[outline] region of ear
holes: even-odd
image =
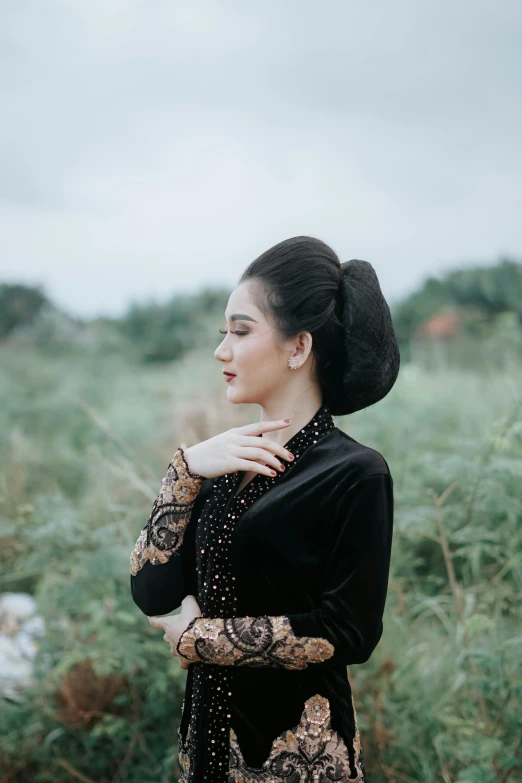
[[[151,626],[158,629],[161,629],[165,630],[165,621],[162,617],[149,616],[148,619]]]

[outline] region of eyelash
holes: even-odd
[[[236,330],[231,332],[232,334],[236,334],[240,336],[247,334],[249,333],[246,331],[240,331]],[[228,333],[228,330],[226,330],[218,329],[219,333],[225,335]]]

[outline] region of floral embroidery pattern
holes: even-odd
[[[361,779],[362,783],[366,783],[365,767],[363,757],[357,718],[357,714],[352,693],[351,699],[355,726],[354,746],[355,756],[355,763],[356,769],[359,775],[362,775]]]
[[[168,467],[167,473],[163,479],[160,492],[154,503],[148,520],[140,534],[130,558],[130,573],[135,576],[148,559],[153,565],[167,562],[181,544],[186,527],[190,519],[192,509],[199,492],[204,477],[190,471],[185,457],[186,443],[181,443]]]
[[[354,714],[356,727],[352,758],[342,737],[331,728],[330,705],[328,699],[318,693],[306,700],[300,722],[296,727],[281,734],[274,740],[268,757],[260,769],[246,766],[234,729],[230,727],[230,746],[228,783],[305,783],[366,783],[366,779],[355,709]],[[185,783],[189,780],[190,764],[186,747],[188,740],[184,744],[178,729],[179,747],[179,761],[181,772],[179,783]]]
[[[283,460],[287,471],[273,477],[257,474],[241,492],[236,495],[242,476],[235,472],[226,474],[214,483],[214,490],[204,504],[195,531],[195,548],[198,589],[196,593],[202,616],[206,618],[230,618],[245,614],[237,611],[238,592],[231,556],[231,545],[238,521],[247,510],[277,483],[288,480],[303,456],[317,443],[336,428],[327,406],[321,405],[309,422],[284,445],[296,456],[293,462]],[[229,768],[231,715],[235,699],[235,679],[239,672],[237,666],[211,666],[196,663],[190,668],[187,680],[187,702],[183,711],[182,725],[191,728],[183,732],[186,741],[181,747],[181,758],[185,767],[183,783],[196,783],[205,778],[212,783],[229,783]],[[257,648],[256,665],[264,664]],[[285,783],[300,783],[290,777]],[[280,697],[285,698],[284,688]]]
[[[269,756],[260,769],[246,767],[235,733],[231,727],[229,783],[282,783],[290,780],[294,783],[327,783],[333,781],[340,783],[365,783],[365,776],[359,739],[357,731],[354,741],[354,763],[352,767],[346,744],[338,733],[332,729],[329,700],[317,693],[306,701],[299,725],[276,738],[273,743]]]
[[[191,662],[196,661],[227,666],[271,667],[297,670],[306,668],[308,664],[320,662],[331,657],[334,653],[334,646],[327,640],[320,637],[295,636],[287,616],[272,616],[264,615],[257,617],[210,618],[200,617],[193,618],[181,635],[177,647],[177,652]]]
[[[190,764],[190,759],[188,749],[190,741],[190,732],[191,728],[189,724],[185,742],[184,743],[181,734],[181,727],[179,727],[177,731],[178,739],[178,762],[180,769],[181,776],[179,779],[178,783],[185,783],[189,780]]]

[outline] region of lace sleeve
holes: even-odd
[[[315,637],[295,636],[287,616],[264,616],[259,617],[227,618],[213,618],[195,617],[180,636],[176,651],[183,657],[192,662],[198,661],[225,666],[271,667],[289,669],[304,669],[311,663],[318,663],[332,656],[334,652],[334,646],[324,638]]]
[[[342,496],[325,560],[319,605],[307,611],[278,616],[215,618],[195,617],[182,633],[176,651],[191,662],[199,661],[227,666],[253,666],[300,669],[312,666],[326,667],[366,662],[379,642],[383,629],[383,613],[387,594],[393,527],[393,481],[390,474],[373,474],[350,486]]]
[[[190,471],[185,456],[186,444],[182,442],[175,453],[163,479],[160,492],[153,505],[151,513],[137,540],[130,558],[130,572],[134,577],[148,559],[152,565],[167,562],[180,546],[204,477]]]

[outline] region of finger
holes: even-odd
[[[294,458],[291,452],[285,447],[268,438],[262,438],[251,436],[246,436],[243,440],[244,446],[264,449],[280,456],[284,459],[292,462]]]
[[[184,669],[188,669],[190,662],[178,654],[177,650],[175,645],[170,645],[171,649],[171,653],[176,657],[177,657],[181,668]]]
[[[258,447],[242,447],[241,452],[241,459],[250,459],[259,464],[267,464],[280,472],[284,471],[285,467],[276,456],[269,451]]]
[[[242,434],[247,435],[258,435],[262,432],[285,428],[289,426],[292,420],[279,419],[281,420],[269,420],[257,422],[245,425],[236,429]]]
[[[189,606],[191,611],[198,616],[202,615],[201,614],[201,610],[198,603],[197,597],[191,594],[189,594],[182,600],[182,606],[185,601],[187,606]]]
[[[157,629],[165,629],[165,622],[162,618],[151,616],[148,619],[151,626]]]
[[[266,459],[263,463],[253,460],[246,460],[239,458],[237,462],[237,470],[248,472],[258,473],[264,475],[270,476],[272,477],[280,473],[284,472],[268,466],[264,463],[269,461]]]

